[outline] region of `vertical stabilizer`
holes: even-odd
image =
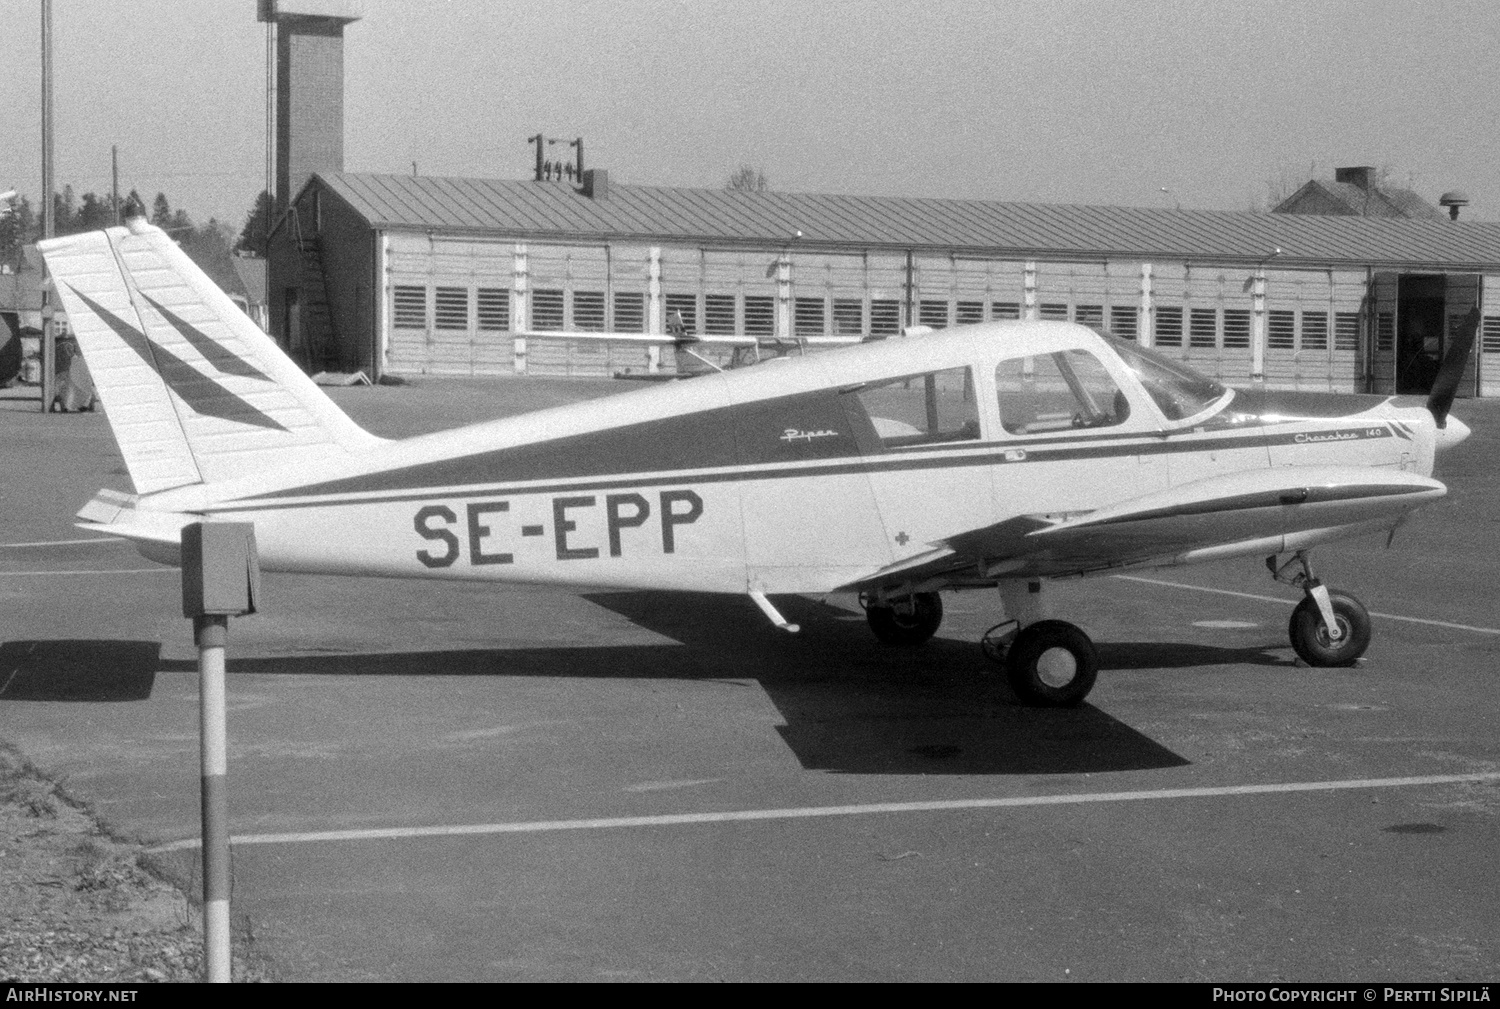
[[[163,231],[135,218],[127,226],[40,242],[53,284],[80,345],[136,491],[142,495],[192,483],[215,481],[274,466],[360,452],[382,442],[355,425],[198,267]]]

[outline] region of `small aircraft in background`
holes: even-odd
[[[101,492],[78,513],[84,528],[130,539],[148,558],[176,564],[184,525],[212,518],[253,523],[264,570],[747,594],[776,626],[795,632],[768,596],[858,591],[875,637],[891,646],[919,646],[940,628],[943,590],[996,589],[1006,617],[982,642],[1024,702],[1058,706],[1079,704],[1096,681],[1097,651],[1077,625],[1046,617],[1044,587],[1050,579],[1242,556],[1265,557],[1275,577],[1304,591],[1289,623],[1292,647],[1312,666],[1352,664],[1370,642],[1370,618],[1358,600],[1315,577],[1308,551],[1325,542],[1394,527],[1447,489],[1431,477],[1435,455],[1461,442],[1469,430],[1448,412],[1474,332],[1454,342],[1426,409],[1386,401],[1373,408],[1319,416],[1276,409],[1273,397],[1230,390],[1161,355],[1070,323],[988,323],[838,350],[395,441],[373,437],[354,423],[160,231],[136,217],[125,226],[43,242],[41,248],[90,367],[136,493]]]
[[[673,351],[675,368],[672,372],[642,373],[626,369],[613,374],[616,379],[669,382],[746,367],[769,361],[805,355],[809,352],[808,340],[800,338],[787,339],[760,335],[701,335],[688,332],[680,311],[671,311],[666,318],[667,334],[657,337],[629,334],[629,340],[669,347]],[[820,342],[831,343],[836,346],[869,342],[869,338],[820,338]],[[699,352],[713,347],[728,348],[729,353],[721,356],[722,363]]]

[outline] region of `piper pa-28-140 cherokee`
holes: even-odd
[[[858,591],[874,634],[887,645],[918,646],[939,629],[942,590],[998,587],[1005,618],[982,642],[1023,701],[1049,706],[1080,703],[1096,680],[1096,648],[1076,625],[1044,617],[1041,585],[1053,578],[1249,555],[1265,556],[1274,575],[1304,590],[1289,627],[1294,650],[1311,665],[1349,665],[1366,650],[1371,626],[1363,605],[1315,579],[1306,551],[1329,540],[1394,528],[1413,510],[1447,492],[1431,475],[1435,453],[1461,441],[1469,429],[1447,415],[1468,348],[1456,339],[1426,408],[1381,404],[1334,417],[1272,411],[1268,396],[1232,391],[1159,354],[1067,322],[998,322],[855,346],[392,442],[359,428],[159,230],[136,218],[124,226],[41,243],[55,286],[85,356],[136,493],[101,492],[79,512],[83,528],[130,539],[148,558],[177,564],[182,527],[205,519],[252,523],[264,571],[747,593],[776,626],[795,632],[767,596]]]

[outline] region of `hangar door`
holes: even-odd
[[[1482,280],[1482,291],[1481,295],[1482,313],[1481,328],[1478,337],[1478,394],[1487,397],[1500,397],[1500,276],[1484,276]]]
[[[1365,371],[1360,362],[1361,312],[1367,302],[1368,288],[1365,272],[1346,270],[1285,270],[1266,270],[1266,336],[1264,370],[1266,384],[1271,387],[1338,392],[1359,392],[1365,384]]]
[[[503,243],[454,240],[418,235],[393,234],[390,238],[388,266],[390,280],[385,308],[388,325],[386,369],[393,372],[452,374],[482,374],[512,370],[511,309],[515,246]]]
[[[1369,345],[1371,349],[1371,367],[1369,375],[1369,392],[1387,395],[1394,394],[1396,390],[1396,325],[1398,302],[1398,275],[1394,273],[1375,273],[1372,279],[1370,297],[1373,306],[1368,315]]]
[[[1476,305],[1482,310],[1481,330],[1469,357],[1456,395],[1467,398],[1481,391],[1487,366],[1483,350],[1485,332],[1492,333],[1491,346],[1500,335],[1500,320],[1488,321],[1498,310],[1481,292],[1491,287],[1477,274],[1412,274],[1376,273],[1372,282],[1372,363],[1369,391],[1384,394],[1396,393],[1421,395],[1429,392],[1445,353]]]

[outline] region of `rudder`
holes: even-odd
[[[209,483],[277,465],[364,451],[383,442],[357,426],[240,310],[164,232],[136,218],[124,226],[40,242],[51,278],[86,360],[135,489],[141,495],[193,483]]]

